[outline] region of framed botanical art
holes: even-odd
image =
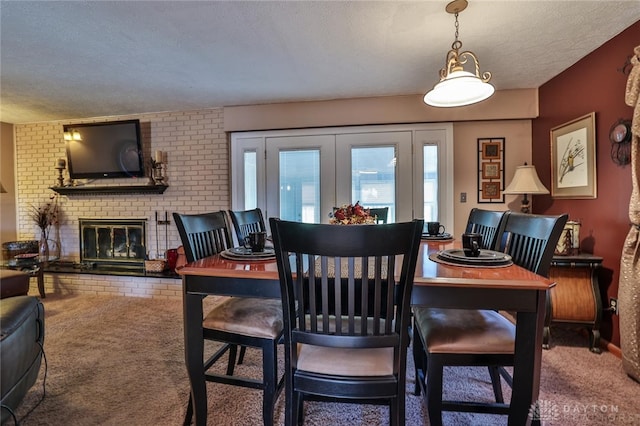
[[[588,199],[597,197],[597,187],[595,137],[595,112],[588,114],[553,128],[550,132],[551,144],[551,168],[552,176],[551,194],[553,198]]]
[[[478,203],[504,203],[504,196],[502,193],[504,186],[505,138],[481,138],[477,139],[478,147]]]

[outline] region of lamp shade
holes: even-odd
[[[520,194],[548,194],[549,190],[543,185],[539,178],[533,165],[518,166],[511,182],[502,193],[511,195]]]
[[[493,95],[495,88],[491,84],[484,82],[475,75],[466,71],[458,70],[452,72],[434,86],[424,97],[424,102],[429,105],[436,107],[455,107],[473,104],[484,100]]]

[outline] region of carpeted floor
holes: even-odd
[[[51,294],[44,300],[46,324],[45,348],[47,361],[46,394],[43,400],[44,366],[35,386],[31,389],[17,413],[22,425],[181,425],[188,397],[188,382],[184,365],[181,301],[121,297]],[[587,338],[576,332],[553,329],[552,349],[543,352],[543,360],[540,397],[543,423],[551,425],[597,425],[640,424],[640,385],[626,376],[618,359],[609,353],[593,354],[587,350]],[[261,391],[208,383],[209,425],[261,425]],[[336,404],[308,403],[305,412],[305,425],[387,425],[387,410],[382,407]],[[490,378],[484,368],[458,368],[445,371],[445,397],[461,398],[479,392],[491,398]],[[422,399],[413,395],[414,376],[412,359],[409,355],[407,377],[407,425],[429,425]],[[444,413],[445,425],[484,425],[507,424],[503,416]],[[237,368],[237,372],[260,378],[260,352],[249,349],[244,364]],[[276,410],[276,424],[283,424],[283,400],[281,396]]]

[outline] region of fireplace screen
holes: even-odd
[[[98,264],[103,264],[127,266],[143,266],[146,254],[146,219],[80,219],[81,251],[81,262],[94,262]]]

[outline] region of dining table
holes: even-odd
[[[515,264],[500,267],[476,265],[472,267],[437,261],[435,255],[440,252],[460,247],[460,242],[454,239],[442,240],[423,240],[421,244],[416,268],[411,300],[412,305],[442,308],[469,309],[486,309],[507,311],[516,316],[516,332],[512,395],[508,416],[508,425],[524,425],[530,422],[537,423],[534,414],[539,392],[546,293],[554,282]],[[262,260],[242,259],[230,259],[218,254],[186,264],[178,269],[177,273],[182,276],[185,362],[190,383],[196,425],[207,425],[207,393],[203,360],[203,298],[210,295],[246,297],[280,298],[280,287],[275,259]]]

